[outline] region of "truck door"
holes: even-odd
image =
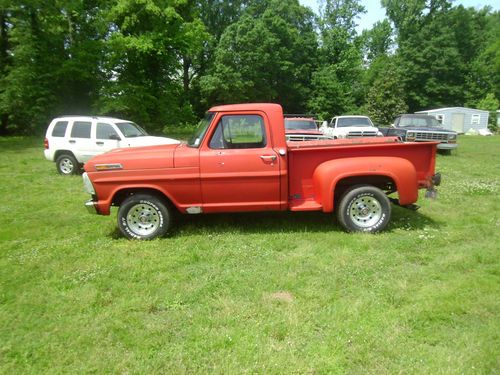
[[[218,117],[216,126],[206,139],[200,150],[200,172],[202,192],[203,210],[207,212],[268,210],[280,210],[280,159],[273,149],[267,119],[262,113],[242,114],[226,114]]]

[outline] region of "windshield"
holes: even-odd
[[[347,127],[356,126],[367,127],[371,127],[373,126],[371,122],[368,118],[364,117],[348,117],[344,118],[338,118],[337,123],[337,127]]]
[[[124,136],[127,138],[139,137],[148,135],[147,132],[138,125],[132,122],[118,122],[120,123],[116,123],[116,125]]]
[[[199,147],[204,136],[208,128],[208,127],[212,120],[215,115],[215,113],[209,112],[207,112],[204,117],[199,123],[193,135],[189,140],[187,144],[188,146],[193,147]]]
[[[297,120],[285,119],[285,129],[290,130],[317,130],[316,123],[312,120]]]
[[[439,121],[433,117],[402,117],[399,122],[399,126],[404,127],[410,126],[421,127],[439,127],[443,126],[439,123]]]

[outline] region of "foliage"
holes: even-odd
[[[386,18],[385,20],[376,22],[370,30],[364,30],[361,36],[364,46],[364,55],[367,61],[371,63],[380,56],[386,56],[388,55],[393,44],[393,31],[390,23]]]
[[[389,231],[374,235],[343,233],[330,213],[259,213],[179,216],[173,236],[149,242],[129,241],[116,236],[116,209],[107,217],[88,215],[82,204],[89,197],[83,190],[81,177],[58,177],[54,164],[43,159],[40,138],[0,138],[0,161],[2,208],[0,212],[0,322],[0,374],[90,373],[105,374],[277,373],[302,374],[496,374],[500,372],[498,358],[500,313],[499,286],[499,193],[500,137],[464,137],[459,137],[459,149],[450,156],[438,155],[436,169],[444,174],[437,201],[419,199],[420,210],[416,212],[394,206]]]
[[[378,96],[384,59],[393,57],[405,93],[389,96],[403,98],[409,111],[446,106],[473,106],[491,92],[500,100],[500,12],[487,8],[478,9],[455,6],[448,0],[382,0],[388,17],[359,35],[356,30],[357,21],[364,8],[360,0],[324,0],[318,16],[295,0],[202,0],[66,0],[44,1],[34,0],[0,0],[0,134],[41,134],[52,117],[67,114],[106,114],[132,119],[154,132],[194,123],[211,105],[241,101],[273,101],[283,104],[287,112],[313,112],[325,118],[338,114],[360,112]]]
[[[498,131],[497,115],[497,111],[500,107],[500,104],[493,93],[488,93],[486,97],[481,100],[477,103],[477,108],[489,111],[489,122],[488,126],[491,131],[494,132]]]
[[[366,97],[366,102],[364,107],[367,113],[377,125],[388,125],[392,123],[395,117],[399,114],[406,113],[408,110],[405,99],[405,93],[401,71],[398,68],[393,58],[389,58],[381,55],[377,64],[380,68],[376,75],[376,77],[371,85]]]
[[[327,0],[320,21],[321,47],[318,53],[320,60],[320,67],[313,73],[312,84],[313,92],[308,102],[308,106],[311,112],[316,113],[324,118],[330,116],[354,112],[362,102],[363,91],[362,82],[362,55],[360,45],[355,28],[356,24],[356,19],[364,9],[357,0]]]
[[[300,5],[297,0],[273,0],[250,8],[238,21],[226,28],[216,49],[214,66],[209,75],[202,78],[201,85],[203,92],[207,95],[209,102],[228,103],[255,101],[280,102],[287,111],[296,113],[304,110],[303,104],[310,93],[308,85],[316,60],[315,55],[317,42],[314,31],[312,13],[306,8]]]

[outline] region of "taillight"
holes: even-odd
[[[49,142],[47,138],[45,138],[44,141],[44,145],[45,149],[49,149]]]

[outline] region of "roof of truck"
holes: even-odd
[[[278,110],[282,112],[282,108],[281,105],[273,103],[245,103],[243,104],[235,104],[215,106],[209,109],[210,112],[233,111],[242,111],[257,110],[270,111],[274,111]]]

